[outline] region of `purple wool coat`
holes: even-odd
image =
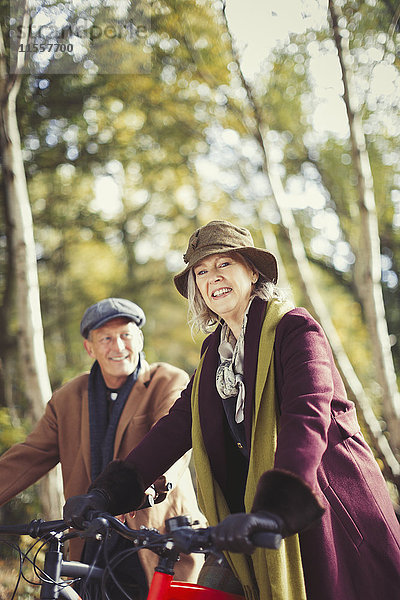
[[[295,308],[283,317],[277,327],[274,346],[275,382],[280,424],[274,468],[292,473],[308,484],[325,509],[321,519],[299,534],[303,566],[308,600],[400,600],[400,528],[381,472],[360,430],[354,405],[348,399],[323,330],[304,308]],[[235,447],[227,428],[225,414],[215,386],[215,373],[218,361],[219,328],[203,342],[209,348],[203,365],[199,390],[199,410],[204,441],[213,472],[232,510],[242,510],[245,479],[242,454]],[[128,456],[126,460],[138,470],[147,486],[191,447],[191,413],[190,400],[192,381],[167,415],[163,418]],[[245,424],[247,443],[250,452],[254,451],[250,446],[251,421],[259,340],[266,303],[256,297],[251,306],[245,338],[244,378],[246,387]]]

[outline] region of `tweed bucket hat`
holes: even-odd
[[[186,267],[174,277],[175,286],[181,295],[187,298],[187,280],[189,272],[199,261],[213,254],[219,254],[227,252],[238,252],[244,257],[250,260],[257,270],[269,280],[276,283],[278,276],[277,262],[275,256],[266,250],[255,247],[252,236],[246,228],[236,226],[227,221],[215,220],[196,230],[190,237],[187,250],[183,257]]]

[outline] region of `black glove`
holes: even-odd
[[[281,519],[285,526],[286,536],[301,532],[314,524],[323,514],[325,510],[319,499],[308,484],[298,476],[290,472],[274,468],[263,473],[258,482],[251,512],[255,514],[264,513],[271,514]]]
[[[141,506],[144,500],[144,485],[134,466],[122,460],[117,459],[109,463],[106,467],[94,481],[85,495],[77,495],[68,499],[64,507],[64,520],[78,528],[83,528],[83,524],[90,511],[108,512],[115,516],[135,510]]]
[[[107,511],[110,503],[110,499],[108,495],[104,490],[98,489],[92,489],[89,493],[70,497],[65,503],[63,511],[63,519],[68,523],[78,529],[83,529],[84,525],[83,525],[90,511],[103,512]]]
[[[276,515],[264,511],[255,513],[238,513],[232,514],[227,517],[213,529],[211,534],[212,540],[217,550],[227,550],[233,552],[248,554],[253,553],[256,547],[251,540],[252,534],[263,531],[284,534],[284,524],[281,518]]]

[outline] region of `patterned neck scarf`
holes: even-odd
[[[248,314],[252,299],[251,299],[246,309],[240,334],[237,340],[225,322],[222,326],[221,331],[220,344],[218,350],[220,357],[220,363],[216,372],[216,387],[219,394],[222,398],[236,398],[235,421],[240,424],[244,419],[244,404],[245,396],[244,373],[244,337],[247,324]]]

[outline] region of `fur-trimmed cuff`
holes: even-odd
[[[108,512],[114,515],[126,513],[137,509],[142,503],[144,499],[144,487],[140,476],[134,467],[120,459],[116,459],[109,463],[99,476],[92,483],[88,491],[95,490],[99,490],[108,497],[109,501]]]
[[[263,473],[258,483],[254,500],[251,512],[267,511],[277,515],[283,519],[287,535],[300,532],[305,529],[321,517],[325,510],[321,505],[309,486],[301,479],[292,473],[282,470],[274,469]]]

